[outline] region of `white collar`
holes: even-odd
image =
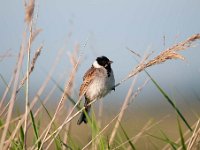
[[[93,63],[93,67],[96,68],[102,68],[102,66],[97,63],[99,62],[95,61]]]

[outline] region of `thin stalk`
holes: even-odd
[[[14,106],[14,104],[16,96],[16,92],[18,84],[19,78],[19,76],[23,60],[24,50],[24,48],[21,48],[19,54],[19,60],[17,66],[16,72],[14,76],[13,90],[12,93],[10,100],[9,109],[8,107],[8,112],[5,124],[4,130],[1,137],[0,145],[0,149],[5,149],[3,148],[6,137],[10,122],[11,119]]]
[[[134,79],[130,87],[126,97],[120,111],[120,115],[119,115],[116,123],[112,131],[111,136],[109,141],[109,145],[112,145],[113,142],[118,129],[123,116],[125,111],[126,107],[128,104],[132,95],[134,86],[136,82],[137,77],[135,78]]]
[[[49,79],[50,81],[52,75],[58,64],[63,53],[63,49],[59,49],[61,50],[59,51],[53,64],[50,71],[49,72],[46,79],[44,81],[40,87],[40,88],[37,92],[35,96],[32,101],[31,100],[30,107],[28,108],[32,109],[38,100],[40,96],[44,91],[46,87],[49,82]],[[7,141],[6,147],[8,147],[10,142],[13,140],[17,133],[20,127],[23,123],[25,119],[25,116],[23,115],[22,119],[19,121],[15,128],[15,130],[13,130],[12,134],[9,138],[8,143]]]
[[[25,111],[25,115],[24,130],[25,137],[24,142],[24,148],[26,149],[27,133],[27,127],[28,117],[29,109],[28,111],[29,105],[28,107],[29,103],[29,76],[30,60],[30,54],[31,46],[32,42],[31,44],[32,38],[32,30],[33,20],[31,20],[30,29],[30,35],[28,43],[27,56],[27,73],[26,71],[27,75],[26,73],[27,78],[26,83],[26,96],[25,94],[26,98]]]

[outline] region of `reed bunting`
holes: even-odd
[[[83,78],[83,82],[80,88],[79,97],[83,96],[83,94],[85,98],[85,102],[84,104],[85,108],[85,112],[89,115],[90,109],[91,109],[91,105],[88,105],[91,101],[102,98],[103,97],[107,95],[111,90],[115,90],[114,85],[115,85],[115,81],[113,72],[111,66],[112,61],[110,61],[107,57],[103,56],[99,57],[97,57],[95,61],[93,63],[91,67],[85,74]],[[77,123],[79,126],[82,122],[87,123],[87,119],[85,114],[83,111]]]

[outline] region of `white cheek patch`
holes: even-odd
[[[99,65],[97,61],[94,61],[93,66],[96,68],[101,68],[103,66]]]

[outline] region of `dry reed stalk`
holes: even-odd
[[[200,118],[196,124],[196,126],[192,136],[191,137],[188,141],[188,143],[187,150],[191,150],[194,146],[195,142],[197,143],[199,142],[196,142],[198,138],[199,136],[200,138],[200,126],[199,128]]]
[[[77,63],[78,57],[78,55],[79,45],[76,45],[75,52],[74,50],[73,54],[68,53],[70,54],[68,54],[70,59],[71,65],[72,63],[73,68],[75,68]],[[74,84],[75,76],[77,71],[76,69],[76,72],[72,71],[71,72],[69,76],[71,77],[68,88],[67,93],[67,97],[70,96],[71,96],[71,94]],[[68,140],[68,133],[70,130],[71,123],[70,123],[66,125],[65,128],[66,131],[63,139],[63,140],[66,144]],[[69,109],[68,114],[72,111],[72,107],[70,105]],[[62,147],[63,150],[67,148],[66,147],[64,144]],[[64,106],[64,103],[63,104]]]
[[[55,138],[56,138],[65,125],[70,122],[73,118],[71,118],[75,116],[74,115],[70,118],[69,118],[74,110],[78,105],[81,99],[79,99],[75,105],[73,107],[68,115],[64,121],[65,122],[61,125],[52,133],[47,137],[45,138],[44,139],[42,143],[46,143],[52,136],[53,138],[49,143],[45,149],[46,150],[48,150],[52,143],[53,143],[54,139]],[[81,110],[82,111],[77,111],[79,112],[75,114],[77,115],[82,112],[85,108],[84,106]]]
[[[73,54],[76,55],[72,58],[71,59],[72,63],[74,63],[72,71],[70,75],[71,75],[69,79],[66,84],[65,89],[59,102],[53,117],[52,118],[51,122],[49,124],[46,129],[45,129],[43,133],[45,133],[44,136],[43,140],[42,140],[40,149],[41,149],[43,145],[45,140],[46,140],[47,135],[48,135],[51,128],[52,124],[54,121],[57,115],[61,109],[65,100],[68,96],[69,89],[71,88],[73,80],[74,80],[74,77],[77,71],[78,67],[80,63],[80,57],[77,58],[77,54],[76,53],[78,49],[75,49],[75,53]],[[77,105],[74,106],[74,107],[75,108]]]
[[[16,92],[19,80],[19,77],[22,64],[23,60],[24,50],[25,49],[21,47],[19,54],[19,59],[17,64],[16,71],[14,75],[14,79],[13,88],[12,94],[10,99],[10,103],[9,105],[7,117],[6,119],[4,131],[3,131],[0,143],[0,149],[4,150],[2,149],[4,149],[3,145],[4,147],[4,144],[6,137],[10,122],[12,114],[13,108],[14,108],[14,104],[16,96]]]
[[[200,128],[198,128],[198,130],[194,132],[193,133],[194,137],[193,135],[192,140],[190,144],[189,141],[191,139],[188,139],[185,143],[185,144],[189,143],[187,149],[188,150],[190,150],[195,149],[195,150],[199,148],[196,148],[200,146],[199,145],[200,140],[197,139],[200,137]],[[182,150],[183,149],[181,145],[177,150]]]
[[[136,82],[137,76],[133,79],[133,81],[130,87],[129,88],[128,92],[125,99],[120,111],[120,112],[115,125],[111,133],[111,135],[109,141],[109,145],[112,145],[113,141],[115,136],[120,123],[123,116],[126,108],[127,108],[127,105],[132,97],[133,91],[134,86]]]
[[[79,50],[80,46],[77,44],[75,47],[75,48],[72,54],[68,53],[68,56],[72,65],[72,68],[75,68],[71,70],[70,75],[69,73],[68,85],[66,86],[65,97],[62,99],[66,100],[68,96],[71,96],[72,90],[74,86],[75,78],[78,68],[79,64],[80,66],[80,61],[78,57]],[[62,109],[64,105],[64,100],[60,108],[61,109]]]
[[[16,74],[18,64],[20,56],[21,53],[19,52],[16,63],[16,65],[13,72],[10,80],[8,86],[7,86],[2,98],[0,104],[0,109],[2,107],[3,103],[4,102],[9,90],[10,90],[10,88],[14,79],[14,75]],[[4,113],[8,106],[9,106],[10,102],[8,102],[8,103],[5,107],[0,110],[2,110],[0,114],[0,118],[2,115],[2,114],[6,114]],[[24,32],[23,35],[23,41],[24,41],[26,36],[26,32]],[[22,44],[20,47],[20,51],[23,47],[23,46]],[[22,58],[23,60],[23,57]]]
[[[4,131],[2,135],[0,145],[0,149],[2,149],[4,144],[5,139],[6,141],[6,136],[9,126],[12,114],[13,108],[14,108],[14,104],[16,97],[17,93],[16,90],[17,90],[16,86],[18,86],[19,79],[21,67],[22,67],[23,60],[25,53],[25,46],[23,44],[26,40],[26,33],[24,30],[22,38],[22,43],[20,47],[20,49],[16,63],[16,65],[12,76],[10,82],[10,86],[8,87],[4,93],[4,96],[2,102],[3,102],[9,90],[9,87],[11,87],[13,81],[13,88],[10,100],[7,105],[5,109],[5,106],[3,110],[1,113],[1,115],[3,111],[4,112],[7,108],[8,107],[7,115]]]
[[[109,140],[109,145],[112,145],[113,142],[117,131],[123,116],[125,112],[125,111],[128,107],[138,95],[140,93],[147,83],[148,80],[146,80],[133,94],[133,90],[137,77],[137,75],[135,79],[134,79],[132,84],[131,87],[130,87],[126,97],[123,104],[121,109],[120,111],[120,115],[119,115],[116,123],[111,134],[110,141]]]
[[[10,124],[14,123],[20,120],[22,120],[20,119],[24,116],[22,115],[19,116],[15,118],[10,121]],[[5,126],[5,124],[1,126],[0,129],[0,130],[4,128]]]
[[[29,35],[27,51],[27,65],[26,76],[24,82],[26,79],[26,83],[25,106],[25,113],[24,118],[25,116],[24,125],[24,141],[23,145],[24,149],[27,149],[27,134],[28,127],[27,129],[28,119],[28,115],[30,111],[29,104],[29,77],[34,68],[35,63],[40,53],[41,49],[40,47],[39,52],[38,54],[36,50],[36,54],[35,57],[34,57],[32,62],[32,66],[30,68],[31,63],[30,62],[30,57],[32,44],[35,38],[39,33],[41,31],[37,30],[34,31],[33,27],[34,23],[34,18],[33,20],[35,5],[35,0],[29,0],[28,6],[25,1],[25,12],[26,10],[25,17],[25,21],[27,22],[27,26],[29,26]],[[36,22],[38,15],[36,15],[36,17],[35,22]],[[23,85],[23,81],[22,84],[20,85]]]
[[[51,69],[48,74],[46,79],[44,81],[40,87],[41,88],[37,91],[36,95],[31,102],[30,107],[28,108],[32,109],[34,105],[35,105],[38,100],[38,97],[42,94],[46,87],[48,83],[51,78],[52,75],[58,64],[60,60],[60,58],[63,54],[63,49],[60,49],[51,68]],[[21,120],[18,123],[15,129],[12,133],[8,140],[6,147],[8,147],[9,143],[13,140],[17,133],[20,127],[23,123],[25,118],[24,119],[24,115]]]
[[[29,107],[28,109],[29,105],[28,107],[29,103],[29,76],[30,60],[30,53],[32,44],[31,40],[32,42],[33,24],[32,16],[31,14],[30,29],[30,34],[28,42],[27,55],[27,65],[26,78],[27,76],[26,82],[25,103],[25,114],[24,129],[24,144],[23,142],[24,146],[23,146],[26,150],[27,144],[26,146],[27,136],[27,126],[28,118],[29,110],[28,112]]]
[[[52,88],[52,90],[51,88],[48,94],[44,99],[42,103],[43,103],[44,106],[48,101],[57,88],[57,85],[54,85]],[[36,110],[34,114],[34,119],[42,109],[43,107],[41,104],[40,107]],[[60,82],[64,79],[63,78],[66,74],[65,72],[59,80],[57,81]],[[31,121],[29,121],[27,129],[28,128],[31,126]],[[38,97],[39,99],[39,96]]]
[[[51,137],[56,138],[65,125],[68,123],[75,117],[85,109],[85,107],[83,107],[77,112],[72,116],[71,116],[76,107],[78,106],[81,100],[85,93],[83,93],[79,98],[78,100],[73,107],[64,121],[56,130],[47,137],[46,138],[44,141],[45,144]],[[41,139],[43,135],[46,131],[48,128],[48,126],[45,130],[36,142],[36,143]],[[46,149],[48,149],[53,142],[53,139],[52,139]],[[95,100],[93,101],[92,101],[87,105],[90,105],[94,103],[95,102],[97,101]],[[34,145],[31,149],[32,150],[34,149]]]
[[[46,137],[47,135],[46,133],[45,137],[43,138],[44,140],[42,142],[42,143],[48,141],[56,132],[56,136],[53,137],[56,138],[59,133],[66,124],[65,121],[66,123],[66,121],[70,116],[76,107],[77,107],[81,100],[84,94],[83,92],[83,95],[79,97],[79,99],[72,109],[71,110],[67,117],[66,118],[63,124],[58,128],[57,129],[57,130],[53,132],[50,136]],[[57,107],[57,108],[58,109],[62,103],[63,99],[65,99],[65,97],[70,97],[66,94],[65,90]],[[77,62],[73,69],[73,71],[74,71],[78,70],[76,69],[78,66],[80,62],[80,59],[82,55],[80,52],[79,58],[78,56],[76,63]],[[42,137],[45,132],[48,133],[47,131],[50,129],[48,126],[36,142],[38,142]],[[85,48],[87,44],[88,40],[89,39],[87,39],[83,46],[83,48]],[[52,140],[49,144],[46,149],[48,149],[52,143],[53,142],[53,138]],[[57,109],[56,111],[54,115],[55,117],[57,113],[58,113]],[[51,127],[52,122],[51,121],[50,127]],[[42,144],[40,148],[41,150],[42,146]],[[53,120],[56,118],[51,119]],[[80,110],[79,113],[81,112]],[[34,148],[33,146],[32,149]]]
[[[25,5],[25,12],[26,10],[25,17],[25,21],[27,22],[27,26],[29,26],[29,35],[27,51],[27,66],[26,77],[24,77],[22,81],[20,86],[22,86],[25,82],[26,80],[26,91],[25,108],[25,113],[24,130],[24,148],[26,149],[27,145],[26,147],[27,135],[27,131],[28,115],[30,111],[29,106],[29,77],[33,70],[37,59],[41,51],[42,47],[42,46],[37,50],[34,57],[33,58],[32,63],[30,63],[30,57],[32,44],[37,35],[39,34],[40,30],[35,30],[35,32],[33,28],[34,24],[34,19],[33,20],[35,5],[35,0],[30,0],[27,6],[26,2]],[[36,19],[35,20],[37,20],[38,15],[36,15]]]
[[[26,76],[22,81],[20,86],[22,86],[26,80],[26,90],[25,109],[25,113],[24,130],[24,148],[26,149],[27,132],[28,115],[30,111],[29,106],[29,77],[33,70],[37,59],[41,51],[42,47],[42,46],[37,50],[34,57],[33,58],[32,62],[30,64],[30,57],[32,44],[37,35],[39,34],[40,30],[35,30],[33,29],[34,23],[33,24],[34,20],[33,18],[35,6],[35,0],[30,0],[28,6],[25,2],[25,9],[26,13],[25,20],[27,22],[27,26],[29,26],[29,36],[27,50],[27,67]],[[35,25],[37,19],[38,15],[37,13],[35,20]]]
[[[67,143],[68,139],[68,136],[70,131],[71,123],[67,124],[65,127],[65,131],[66,131],[63,138],[63,142],[66,143]],[[64,144],[62,147],[62,150],[65,150],[66,148],[66,147]],[[71,113],[69,112],[73,109],[72,108],[70,105],[68,113]]]

